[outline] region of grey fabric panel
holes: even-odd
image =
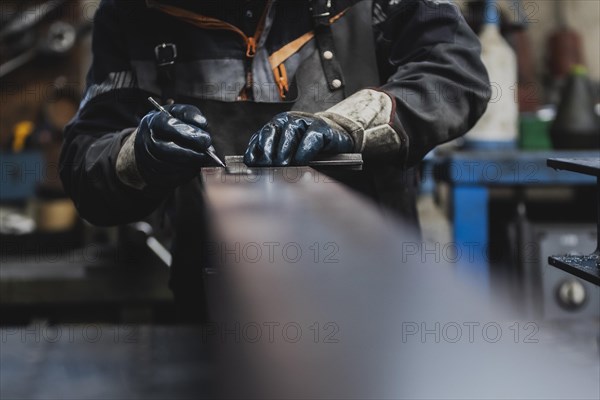
[[[316,43],[314,38],[313,38],[303,46],[300,50],[285,61],[284,64],[288,75],[288,79],[292,81],[296,74],[302,62],[309,58],[316,50]],[[310,88],[306,88],[302,90],[301,89],[301,93],[310,92]],[[317,74],[322,74],[322,67],[314,72]]]
[[[245,84],[244,64],[242,60],[232,59],[216,59],[212,60],[201,60],[185,63],[175,63],[177,95],[198,98],[231,102],[236,100],[240,91]],[[137,76],[138,85],[142,89],[154,93],[161,93],[157,84],[156,67],[154,61],[131,61]]]
[[[315,51],[316,45],[314,38],[313,38],[303,46],[300,50],[285,61],[285,66],[289,77],[293,77],[302,61],[306,59]]]
[[[264,103],[280,102],[280,98],[277,85],[276,85],[274,76],[269,63],[267,51],[263,48],[260,48],[255,55],[253,65],[253,78],[254,80],[253,85],[254,101]]]
[[[345,90],[347,96],[367,87],[376,87],[381,84],[376,60],[374,32],[372,26],[373,13],[372,8],[373,4],[372,0],[365,0],[357,3],[341,18],[332,25],[332,30],[336,47],[337,55],[342,66],[346,85]],[[361,49],[359,54],[357,49]]]
[[[262,102],[270,103],[280,101],[278,91],[268,59],[268,54],[264,47],[266,40],[269,35],[275,16],[275,6],[276,1],[272,1],[265,20],[265,24],[260,38],[257,44],[257,52],[253,60],[252,66],[253,82],[253,89],[254,101],[264,103]]]
[[[137,77],[138,86],[143,90],[153,93],[160,93],[160,89],[157,83],[157,73],[156,69],[155,62],[151,61],[140,61],[132,60],[131,63]]]
[[[254,89],[255,101],[268,103],[281,102],[278,89],[273,72],[267,57],[266,51],[259,51],[254,61],[253,70],[255,81]],[[301,63],[309,57],[314,52],[316,47],[314,39],[308,42],[296,53],[283,62],[287,72],[288,80],[292,81]],[[317,72],[323,71],[320,68]],[[288,101],[293,99],[287,98]]]
[[[341,18],[331,25],[336,47],[335,57],[338,57],[343,68],[343,72],[346,84],[345,95],[349,96],[361,89],[380,86],[380,82],[376,60],[374,38],[371,24],[372,12],[372,0],[365,0],[356,4]],[[301,62],[297,69],[294,80],[298,91],[298,100],[292,110],[312,112],[324,111],[344,99],[344,94],[342,90],[330,91],[323,72],[320,57],[316,49],[315,41],[311,40],[310,47],[303,48],[301,53],[310,51],[310,56],[300,58]],[[288,71],[288,76],[292,76],[291,71],[291,67]],[[360,54],[356,53],[356,49],[361,49]]]
[[[339,90],[331,92],[322,69],[321,60],[319,55],[317,49],[313,49],[312,53],[300,64],[296,72],[293,83],[294,87],[298,94],[298,98],[292,109],[295,111],[312,112],[313,113],[326,110],[344,99],[343,91]]]
[[[177,93],[202,99],[210,99],[229,102],[236,100],[240,92],[245,85],[245,74],[243,61],[235,59],[222,59],[218,60],[199,60],[189,63],[182,63],[176,64],[176,83]],[[199,76],[201,81],[197,80]]]
[[[263,48],[269,35],[271,29],[275,18],[275,12],[276,8],[275,6],[278,0],[272,0],[268,10],[263,29],[261,36],[257,44],[257,48]]]

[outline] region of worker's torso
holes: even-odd
[[[307,1],[236,1],[215,10],[213,2],[172,1],[161,3],[148,0],[149,8],[131,9],[128,17],[135,20],[127,35],[131,64],[139,87],[164,98],[173,98],[176,102],[194,104],[206,115],[215,147],[220,155],[242,155],[252,134],[279,112],[295,109],[310,112],[325,110],[360,89],[380,86],[372,21],[372,1],[334,1],[330,17],[334,56],[344,76],[335,77],[323,69],[324,60],[314,37],[313,20]],[[195,180],[176,191],[173,201],[176,234],[171,285],[180,298],[189,296],[192,302],[203,265],[208,262],[199,251],[199,242],[207,237],[200,227],[206,226],[201,184]],[[411,221],[415,221],[415,175],[413,170],[404,171],[399,165],[378,165],[367,161],[363,172],[336,175],[337,179],[373,199],[378,203]],[[163,43],[176,45],[177,55],[172,66],[173,78],[166,88],[156,61],[155,47]],[[340,88],[332,87],[332,78],[338,78],[343,82]]]
[[[326,109],[359,89],[380,84],[375,57],[374,38],[371,24],[372,2],[351,0],[333,2],[330,14],[335,50],[333,56],[343,69],[343,87],[332,91],[321,66],[322,58],[318,53],[308,1],[275,1],[251,0],[229,2],[151,1],[142,9],[130,9],[130,18],[136,19],[129,25],[125,17],[124,25],[129,26],[127,36],[131,65],[140,88],[178,102],[195,104],[206,114],[217,152],[223,155],[242,154],[250,136],[276,113],[293,109],[312,112]],[[165,95],[156,56],[156,46],[163,43],[175,45],[176,49],[169,91]]]

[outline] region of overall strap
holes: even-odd
[[[177,57],[177,48],[175,44],[167,41],[165,41],[155,46],[155,58],[157,74],[157,83],[160,89],[163,104],[173,102],[176,96],[175,73],[175,61]]]
[[[310,7],[314,28],[316,42],[322,65],[329,89],[332,91],[343,89],[345,85],[342,69],[337,57],[330,20],[332,8],[332,0],[310,0]]]
[[[177,57],[177,48],[175,44],[163,35],[159,44],[154,47],[157,76],[157,83],[159,87],[162,104],[171,104],[175,102],[176,96],[176,86],[175,61]],[[160,206],[157,210],[157,214],[159,217],[159,229],[167,229],[168,221],[175,221],[174,193],[171,193]]]

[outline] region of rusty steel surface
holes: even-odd
[[[503,282],[493,282],[500,295],[459,279],[453,272],[459,263],[468,262],[466,255],[453,255],[434,243],[427,246],[407,225],[383,213],[365,199],[307,167],[249,169],[239,165],[231,173],[219,168],[203,170],[208,208],[212,224],[220,273],[208,278],[212,321],[208,331],[220,351],[217,373],[223,397],[268,398],[310,398],[321,397],[348,398],[597,398],[600,393],[597,377],[600,372],[597,343],[598,321],[584,322],[585,340],[574,340],[567,327],[550,325],[535,319],[524,319],[510,307],[509,291],[501,289]]]
[[[202,171],[217,272],[206,277],[212,321],[200,327],[80,324],[51,326],[42,322],[26,327],[3,327],[0,332],[0,398],[97,399],[207,398],[440,398],[600,398],[598,343],[598,320],[555,323],[523,317],[508,306],[511,300],[501,281],[493,282],[498,294],[459,279],[454,272],[456,265],[469,259],[432,244],[426,245],[408,226],[377,209],[373,204],[309,167],[251,169],[238,165],[233,173],[218,167]]]

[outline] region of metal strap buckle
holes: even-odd
[[[314,3],[315,4],[310,6],[310,10],[312,14],[312,17],[316,19],[321,18],[328,17],[331,15],[330,10],[331,10],[332,2],[331,0],[327,0],[324,9],[322,7],[318,7],[323,3],[319,4],[319,3],[315,1]]]
[[[175,64],[174,63],[177,56],[177,49],[175,44],[171,43],[161,43],[154,48],[155,52],[156,62],[158,66],[163,66]]]

